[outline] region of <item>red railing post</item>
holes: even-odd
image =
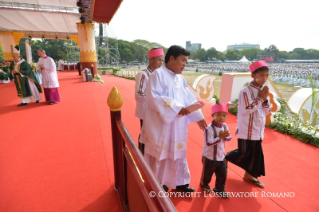
[[[107,102],[110,108],[111,125],[112,135],[113,157],[114,170],[115,188],[119,193],[123,209],[125,212],[127,207],[128,202],[127,198],[126,179],[126,161],[124,158],[123,148],[124,146],[124,142],[116,123],[116,119],[121,119],[121,107],[123,103],[122,97],[117,89],[114,86],[108,97]]]
[[[123,210],[124,211],[130,211],[129,200],[133,209],[135,208],[132,204],[133,199],[127,197],[132,197],[132,193],[128,196],[128,189],[127,180],[127,162],[129,168],[132,172],[132,175],[136,181],[145,202],[149,211],[172,212],[177,210],[168,196],[160,197],[157,195],[152,199],[149,195],[151,191],[157,194],[164,191],[153,172],[146,163],[141,153],[121,119],[121,108],[123,104],[123,100],[118,90],[114,86],[109,95],[107,102],[110,108],[112,134],[113,156],[114,169],[115,187],[119,194]]]

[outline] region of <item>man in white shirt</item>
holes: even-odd
[[[187,139],[188,123],[196,122],[203,131],[207,126],[201,111],[197,110],[191,113],[185,108],[198,102],[188,88],[187,82],[181,74],[185,67],[190,53],[182,47],[178,46],[171,46],[168,50],[165,57],[165,65],[155,71],[150,75],[146,90],[146,98],[147,102],[146,111],[141,134],[140,142],[145,144],[144,155],[146,162],[151,168],[161,184],[166,191],[170,188],[181,190],[187,192],[194,192],[195,188],[189,187],[190,178],[190,174],[186,158],[187,146]]]
[[[47,56],[44,49],[38,49],[38,54],[40,57],[37,64],[39,72],[42,74],[42,85],[44,89],[44,91],[45,97],[47,102],[48,100],[50,105],[56,104],[54,103],[56,102],[60,102],[60,98],[58,90],[59,85],[57,73],[56,68],[56,66],[52,58]]]
[[[58,69],[59,71],[63,71],[63,58],[61,58],[58,62]]]
[[[141,127],[142,128],[144,116],[145,116],[146,104],[146,95],[145,97],[146,86],[150,75],[153,71],[162,66],[164,59],[164,53],[163,49],[158,48],[154,48],[149,51],[148,56],[149,60],[149,64],[147,68],[141,71],[136,75],[135,92],[136,107],[135,116],[139,118]],[[139,142],[139,148],[141,151],[143,155],[144,153],[144,144],[143,144]]]

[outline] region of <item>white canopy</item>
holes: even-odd
[[[0,13],[0,30],[5,31],[29,31],[40,32],[71,33],[77,33],[77,27],[75,23],[80,22],[80,14],[76,5],[77,0],[66,0],[62,1],[58,0],[40,0],[42,1],[34,0],[1,0],[0,4],[1,8]]]
[[[250,63],[250,61],[244,56],[237,62],[244,63]]]
[[[0,16],[0,24],[1,22],[0,28],[1,30],[16,31],[35,31],[54,32],[77,33],[77,27],[75,23],[80,21],[79,17],[80,17],[79,13],[76,14],[60,13],[38,12],[34,11],[22,11],[7,9],[1,9]]]

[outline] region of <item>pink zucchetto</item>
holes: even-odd
[[[163,49],[159,48],[158,49],[154,49],[149,51],[148,56],[149,59],[155,57],[160,56],[164,56],[164,52]]]
[[[249,66],[251,73],[252,73],[258,69],[265,66],[268,67],[268,63],[267,65],[266,60],[274,61],[272,60],[274,59],[268,58],[263,59],[265,60],[260,60],[253,63]]]
[[[217,104],[212,107],[212,114],[219,112],[224,112],[228,113],[228,109],[230,104],[232,103],[229,102],[225,104]]]

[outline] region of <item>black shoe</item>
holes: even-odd
[[[169,188],[168,186],[164,185],[163,184],[163,190],[164,188],[165,192],[168,192]]]
[[[39,100],[37,100],[36,103],[39,103]]]
[[[55,102],[51,102],[48,104],[52,105],[56,103]]]
[[[225,191],[220,191],[215,188],[212,190],[216,193],[215,194],[223,198],[229,198],[229,197],[228,193],[224,190]]]
[[[193,187],[189,187],[189,184],[185,184],[187,185],[176,186],[176,190],[180,190],[186,192],[194,192],[195,190]]]
[[[27,105],[27,103],[22,103],[18,105],[18,107]]]

